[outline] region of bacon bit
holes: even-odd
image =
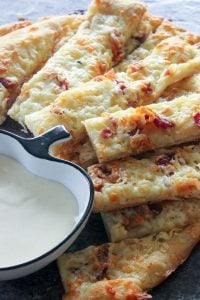
[[[158,118],[160,117],[155,117],[154,121],[153,121],[155,126],[159,128],[165,129],[169,128],[173,128],[175,125],[174,123],[163,118],[164,119]]]
[[[116,63],[120,62],[124,57],[124,52],[123,54],[122,46],[119,39],[120,35],[120,33],[115,30],[112,34],[111,32],[110,39],[111,45],[111,49],[113,56],[113,61]]]
[[[116,292],[115,291],[111,285],[108,285],[104,288],[106,288],[107,293],[113,296],[115,296]]]
[[[100,134],[101,137],[106,139],[112,137],[113,135],[112,131],[108,128],[106,128],[102,130]]]
[[[150,116],[146,114],[145,115],[145,120],[149,120],[150,118]]]
[[[126,85],[125,85],[123,80],[121,79],[117,79],[115,80],[116,82],[119,86],[120,90],[121,90],[123,95],[125,94],[125,91],[124,90],[126,89]]]
[[[96,280],[104,280],[102,279],[106,278],[108,266],[108,260],[109,248],[109,244],[104,244],[96,249],[95,254],[96,259],[97,257],[98,262],[97,262],[100,268],[100,272],[96,275]]]
[[[153,215],[157,216],[158,215],[162,212],[163,208],[161,204],[159,203],[149,203],[148,206],[151,211],[152,211]]]
[[[96,279],[97,281],[102,280],[105,278],[106,278],[108,267],[104,267],[100,273],[96,275]]]
[[[13,88],[16,86],[16,82],[13,82],[8,79],[4,78],[0,78],[0,82],[6,89]]]
[[[133,129],[127,133],[131,136],[134,136],[136,133],[138,129],[136,128],[134,129]]]
[[[58,78],[58,80],[60,84],[62,89],[67,90],[69,89],[69,82],[65,79],[59,80]]]
[[[172,73],[170,70],[166,70],[164,74],[165,76],[169,76],[173,74]]]
[[[145,85],[141,88],[142,92],[144,92],[146,94],[151,95],[153,93],[153,89],[152,88],[151,83],[149,83]]]
[[[118,125],[117,120],[113,117],[109,117],[108,121],[109,125],[109,127],[113,128],[111,129],[116,132]]]
[[[94,188],[96,192],[101,192],[101,191],[103,187],[103,180],[98,180],[98,182],[94,183]]]
[[[198,112],[194,115],[193,119],[194,117],[194,121],[198,128],[199,127],[200,129],[200,112]]]
[[[138,101],[130,100],[128,100],[127,105],[128,107],[132,107],[133,108],[137,107]]]
[[[173,155],[164,155],[162,156],[158,156],[160,157],[156,158],[155,163],[156,165],[160,165],[165,166],[169,165],[173,157]]]
[[[138,66],[133,64],[132,66],[131,64],[131,72],[133,73],[137,72],[141,70],[141,66]]]
[[[142,43],[146,40],[146,36],[144,33],[143,35],[134,37],[132,37],[140,43]]]
[[[111,170],[108,166],[104,165],[101,165],[99,168],[102,173],[107,176],[111,175],[112,172],[112,168]]]
[[[144,218],[138,213],[134,216],[134,220],[136,224],[135,226],[137,226],[139,224],[143,224],[144,222]]]

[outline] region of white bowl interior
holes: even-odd
[[[91,195],[91,189],[90,184],[87,177],[77,168],[69,164],[38,158],[34,156],[27,152],[19,142],[15,139],[7,135],[0,133],[0,154],[8,156],[18,161],[27,169],[34,174],[38,176],[58,182],[62,184],[68,188],[76,198],[79,212],[76,218],[76,223],[72,231],[81,221],[87,210]],[[84,224],[80,224],[79,228],[74,232],[74,236],[69,239],[67,243],[67,249],[83,228],[86,222],[86,218],[85,217]],[[44,264],[38,263],[38,266],[32,267],[30,271],[26,272],[23,271],[23,275],[24,275],[42,267],[42,265],[45,265],[49,262],[47,256],[44,260]],[[57,254],[58,255],[51,257],[51,261],[66,250],[66,244],[64,248],[63,245],[60,250],[57,250]],[[20,277],[20,274],[13,275],[5,276],[9,279],[12,278]],[[65,237],[69,236],[69,232]],[[90,211],[91,209],[88,212],[88,217]]]

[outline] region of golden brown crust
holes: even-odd
[[[136,108],[131,108],[110,114],[106,113],[100,117],[94,118],[84,121],[85,126],[89,137],[98,158],[99,162],[105,162],[146,152],[146,151],[153,150],[163,147],[167,147],[191,141],[197,140],[200,136],[200,132],[198,124],[198,117],[200,109],[200,94],[193,94],[177,98],[169,102],[164,102]]]
[[[197,223],[180,230],[174,230],[169,233],[163,232],[156,235],[151,235],[141,239],[131,239],[118,243],[105,244],[97,247],[91,247],[73,254],[67,254],[62,256],[58,262],[63,283],[67,291],[64,300],[102,299],[116,299],[120,300],[129,299],[141,299],[133,297],[156,286],[169,276],[179,265],[183,263],[190,253],[193,248],[198,242],[200,238],[200,225]],[[98,295],[103,298],[95,298]]]
[[[82,88],[75,88],[62,93],[51,105],[38,112],[28,115],[25,119],[25,124],[34,135],[38,135],[52,127],[57,125],[62,124],[67,128],[76,140],[81,140],[86,136],[86,132],[82,122],[90,118],[94,118],[100,115],[105,111],[115,111],[129,107],[134,107],[147,104],[153,102],[158,99],[165,89],[171,84],[184,78],[192,75],[200,69],[200,50],[192,46],[177,38],[169,38],[158,45],[149,56],[145,59],[129,66],[127,73],[116,73],[112,70],[105,75],[98,77],[82,86]]]
[[[71,140],[66,142],[62,142],[58,144],[52,145],[51,150],[51,155],[59,158],[65,160],[71,161],[79,165],[84,168],[86,168],[93,164],[97,162],[97,158],[95,153],[88,139],[84,142],[76,143],[73,139]]]
[[[144,42],[125,59],[118,65],[115,68],[117,72],[123,71],[121,72],[126,71],[130,64],[147,57],[160,42],[170,37],[178,37],[188,43],[192,45],[196,44],[200,42],[200,35],[198,35],[187,30],[171,22],[166,21],[168,20],[163,20],[163,21],[158,28],[152,24],[152,31],[148,36]]]
[[[43,66],[51,54],[52,54],[57,43],[63,36],[71,36],[80,24],[82,17],[76,16],[77,22],[75,20],[73,15],[69,16],[64,16],[48,18],[48,19],[34,23],[34,24],[17,30],[1,37],[0,42],[0,84],[6,91],[0,91],[0,124],[5,119],[5,115],[10,106],[12,105],[20,91],[21,85],[36,71]]]
[[[24,21],[18,22],[16,23],[12,23],[0,26],[0,36],[3,36],[9,33],[17,30],[28,26],[33,24],[31,23],[33,22],[26,20]]]
[[[123,59],[125,55],[125,51],[124,46],[135,31],[146,9],[144,5],[134,1],[125,1],[121,0],[113,1],[93,1],[89,9],[89,13],[84,21],[79,28],[77,32],[69,42],[63,45],[39,72],[32,77],[27,83],[23,85],[22,91],[15,104],[9,112],[10,116],[19,122],[23,124],[25,116],[39,110],[53,102],[60,94],[69,89],[79,86],[81,84],[90,80],[95,76],[103,74],[107,71],[114,65]],[[104,14],[104,6],[108,6],[110,10],[110,15],[107,10]],[[101,4],[103,7],[101,11]]]
[[[168,150],[164,150],[159,153],[153,155],[149,155],[147,158],[139,159],[129,158],[105,164],[99,164],[89,167],[88,171],[95,188],[94,211],[96,212],[117,210],[118,209],[127,207],[131,207],[150,202],[154,203],[168,199],[171,200],[196,199],[200,199],[200,174],[198,164],[200,164],[200,145],[191,145],[193,146],[175,147]]]
[[[145,236],[149,234],[157,233],[163,231],[169,231],[175,228],[182,228],[191,224],[199,220],[200,212],[200,200],[189,200],[173,201],[167,200],[162,202],[145,204],[139,206],[111,212],[101,214],[103,219],[104,223],[108,236],[112,242],[120,241],[127,238],[140,238]]]
[[[197,73],[190,77],[188,77],[184,79],[173,84],[166,89],[163,93],[159,99],[157,99],[156,103],[158,103],[166,101],[170,101],[178,97],[184,96],[188,96],[193,94],[194,93],[200,93],[200,73]]]

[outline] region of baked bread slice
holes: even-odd
[[[135,52],[133,50],[138,48],[149,36],[151,33],[156,31],[157,29],[161,24],[164,18],[152,15],[147,11],[143,16],[141,20],[131,38],[127,42],[124,47],[125,49],[125,53],[128,54]],[[114,67],[115,69],[116,70],[120,69],[121,65],[129,63],[129,55],[125,55],[127,56],[119,63]],[[125,68],[124,70],[121,71],[125,71]]]
[[[34,135],[40,134],[56,125],[63,124],[76,140],[83,140],[86,136],[86,132],[84,126],[81,121],[98,116],[105,111],[114,111],[144,104],[155,101],[169,85],[184,78],[192,75],[200,69],[200,50],[177,38],[172,37],[158,44],[151,54],[145,59],[134,64],[130,67],[132,71],[117,73],[113,71],[108,72],[105,76],[100,76],[78,88],[72,89],[63,93],[49,106],[39,111],[25,117],[25,124]]]
[[[158,233],[164,231],[168,232],[175,228],[183,228],[199,220],[200,212],[200,200],[190,200],[174,201],[166,200],[160,203],[154,203],[144,204],[139,206],[106,213],[101,213],[102,218],[109,238],[112,242],[117,242],[129,238],[140,238],[150,234]]]
[[[56,44],[62,37],[67,35],[70,36],[75,32],[82,21],[83,17],[70,15],[72,16],[68,16],[52,17],[21,29],[15,31],[5,35],[0,38],[0,124],[5,120],[7,110],[11,106],[20,90],[22,84],[26,80],[45,63],[54,50]]]
[[[126,0],[93,0],[90,6],[85,20],[71,40],[63,45],[39,72],[32,77],[23,87],[20,95],[15,104],[9,112],[10,116],[21,124],[24,124],[24,117],[33,112],[41,109],[55,100],[60,93],[89,80],[96,76],[104,73],[117,63],[122,60],[125,54],[123,47],[134,33],[146,9],[144,5],[136,1]]]
[[[84,168],[86,168],[93,164],[97,163],[97,158],[95,153],[90,143],[88,138],[83,142],[76,142],[73,140],[56,144],[52,148],[52,155],[60,158],[66,160],[72,161],[78,164]],[[168,87],[164,92],[160,98],[156,101],[157,103],[171,100],[177,97],[184,96],[182,95],[188,96],[194,93],[200,93],[200,75],[199,73],[184,79]]]
[[[178,37],[188,43],[192,45],[196,44],[200,42],[200,35],[191,32],[186,29],[166,20],[163,20],[163,21],[158,28],[154,26],[152,26],[152,31],[141,45],[124,59],[121,63],[116,66],[115,69],[116,72],[122,72],[127,71],[128,68],[130,64],[135,63],[135,61],[141,60],[147,57],[158,44],[164,40],[170,37]]]
[[[146,299],[152,299],[144,292],[151,289],[159,284],[169,276],[181,264],[185,261],[193,248],[198,242],[200,238],[200,224],[196,223],[183,229],[177,229],[168,233],[164,232],[152,235],[139,239],[131,239],[125,240],[119,243],[110,243],[101,245],[96,247],[92,246],[76,253],[69,254],[65,254],[58,259],[58,264],[62,280],[66,293],[63,299],[68,300],[83,300],[87,299],[94,300],[103,300]]]
[[[15,22],[17,23],[11,23],[3,25],[0,26],[0,36],[3,36],[7,34],[22,28],[26,27],[33,24],[32,23],[32,22],[28,20],[24,20],[26,21]]]
[[[94,206],[93,211],[98,212],[111,211],[128,207],[132,207],[150,202],[155,203],[169,199],[169,200],[200,199],[200,173],[199,169],[200,161],[200,144],[181,147],[175,147],[170,149],[160,150],[157,154],[153,154],[141,159],[129,158],[112,162],[105,164],[100,164],[94,165],[88,168],[89,174],[94,184],[95,192]]]
[[[80,142],[76,143],[72,138],[71,140],[52,145],[50,149],[50,152],[52,156],[65,160],[71,161],[77,164],[86,169],[88,167],[98,162],[96,155],[90,143],[89,139],[87,139],[83,142]]]
[[[160,98],[159,98],[154,102],[158,103],[168,101],[170,101],[178,97],[185,96],[189,96],[195,93],[200,93],[200,73],[197,73],[180,81],[168,87],[163,93]]]
[[[89,137],[98,158],[99,162],[105,162],[142,153],[147,151],[169,146],[176,145],[190,141],[196,140],[200,138],[200,94],[191,94],[193,95],[179,97],[169,102],[165,102],[153,104],[136,108],[131,108],[113,113],[105,113],[104,116],[90,119],[83,121]]]

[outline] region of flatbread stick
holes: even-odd
[[[136,108],[130,108],[126,110],[122,110],[111,114],[106,113],[101,117],[89,119],[84,122],[88,135],[98,158],[99,162],[105,162],[146,152],[150,150],[154,150],[159,148],[172,146],[187,142],[196,140],[200,138],[200,94],[193,94],[191,95],[179,97],[169,102],[165,102],[153,104]]]
[[[136,61],[141,60],[147,57],[160,42],[170,37],[176,36],[188,43],[192,45],[196,44],[200,42],[200,35],[198,35],[189,31],[188,30],[177,25],[164,19],[162,23],[158,27],[152,26],[152,31],[141,45],[135,50],[131,53],[120,63],[115,67],[115,71],[118,72],[126,72],[129,67],[129,65],[135,62]]]
[[[113,242],[117,242],[129,238],[140,238],[146,236],[150,234],[158,233],[164,231],[168,232],[175,228],[183,228],[199,220],[200,212],[200,200],[191,200],[173,201],[167,200],[159,203],[154,203],[144,204],[136,207],[124,209],[112,212],[103,213],[101,214],[109,239]]]
[[[52,147],[52,155],[60,158],[66,160],[72,161],[78,164],[84,168],[86,168],[93,164],[97,163],[97,158],[94,150],[88,138],[83,142],[75,142],[72,138],[69,143],[69,141],[56,144]],[[164,92],[160,98],[156,101],[157,103],[171,100],[177,97],[185,95],[186,96],[190,95],[193,93],[200,93],[200,74],[195,74],[192,76],[184,79],[168,87]]]
[[[63,142],[56,144],[52,145],[50,152],[52,156],[57,157],[64,160],[68,160],[73,162],[77,164],[86,169],[88,167],[98,162],[96,155],[90,143],[89,139],[86,139],[83,143],[81,142],[76,143],[72,138],[70,141]]]
[[[10,23],[5,25],[1,25],[0,28],[0,36],[3,36],[7,34],[22,28],[26,27],[33,24],[32,23],[32,22],[28,20],[24,20],[26,21],[22,21],[14,23]]]
[[[79,28],[75,36],[62,46],[40,71],[31,78],[23,87],[20,95],[14,105],[9,112],[10,116],[21,124],[24,124],[24,117],[32,112],[37,111],[48,105],[56,99],[62,92],[89,80],[96,76],[104,73],[117,63],[123,59],[125,54],[123,48],[134,33],[146,9],[144,5],[137,1],[125,0],[93,0],[87,11],[86,19]]]
[[[76,141],[86,138],[86,131],[82,122],[87,119],[96,117],[105,111],[114,111],[151,103],[158,99],[165,89],[172,84],[197,72],[200,70],[200,49],[194,46],[188,44],[178,38],[173,37],[163,41],[157,45],[150,55],[143,60],[131,65],[131,71],[119,73],[111,71],[104,76],[100,76],[78,88],[74,88],[61,94],[51,105],[39,111],[25,117],[25,123],[28,128],[35,136],[42,133],[50,128],[61,124],[65,126],[70,132]]]
[[[173,147],[169,149],[161,150],[156,154],[152,154],[145,158],[137,159],[131,157],[126,159],[111,162],[104,164],[96,164],[87,169],[95,187],[94,212],[100,212],[111,211],[128,207],[132,207],[151,202],[155,203],[163,201],[167,199],[171,200],[200,199],[200,173],[199,169],[200,161],[200,144],[181,147]]]
[[[144,300],[151,299],[150,295],[145,294],[145,291],[151,289],[159,284],[169,276],[180,265],[186,260],[193,248],[198,242],[200,238],[200,224],[197,223],[180,230],[174,230],[168,233],[164,232],[139,239],[131,239],[125,240],[119,243],[110,243],[101,245],[96,247],[92,246],[76,253],[69,254],[65,254],[59,258],[58,263],[61,276],[66,292],[63,300],[83,300],[87,299],[94,300],[122,300],[127,299]]]
[[[53,17],[42,21],[37,22],[32,25],[17,30],[5,35],[0,38],[0,124],[4,121],[6,116],[6,112],[15,100],[16,96],[19,94],[21,86],[33,73],[43,66],[43,65],[52,54],[57,43],[63,36],[71,36],[75,32],[82,21],[83,17],[70,15],[70,16]]]

